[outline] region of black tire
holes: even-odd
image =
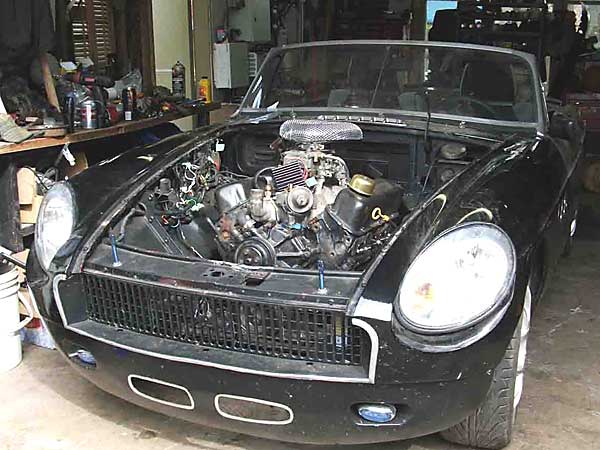
[[[514,407],[514,395],[517,376],[518,357],[521,338],[520,333],[521,327],[519,323],[503,358],[494,371],[491,387],[482,405],[473,413],[463,421],[447,430],[441,432],[441,436],[448,441],[459,444],[484,449],[501,449],[505,447],[511,442],[516,415],[516,411]]]

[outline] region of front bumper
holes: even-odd
[[[437,354],[423,353],[402,343],[394,336],[390,322],[363,319],[376,335],[371,340],[377,350],[365,364],[363,374],[348,376],[356,368],[345,366],[336,367],[330,379],[325,378],[318,364],[309,366],[300,361],[287,361],[273,357],[249,355],[217,349],[190,348],[191,344],[178,344],[168,340],[118,329],[107,325],[95,324],[100,328],[83,330],[82,326],[93,325],[80,305],[86,303],[77,289],[68,292],[69,283],[64,284],[66,301],[56,301],[53,279],[47,278],[30,263],[30,285],[40,311],[58,347],[80,374],[105,391],[145,408],[202,425],[277,440],[309,444],[364,444],[408,439],[441,431],[460,422],[481,404],[489,388],[493,371],[504,353],[520,315],[520,305],[513,303],[502,322],[482,340],[461,351]],[[278,405],[290,411],[292,420],[277,425],[251,422],[229,417],[219,412],[215,399],[221,395],[234,396]],[[191,407],[162,403],[136,392],[131,383],[132,376],[152,380],[172,386],[189,393]],[[393,422],[383,425],[369,424],[357,415],[356,406],[365,403],[387,403],[397,406],[398,414]],[[72,355],[82,349],[92,353],[97,363],[95,368],[83,365]],[[298,362],[305,366],[304,371],[298,370]]]
[[[68,357],[83,348],[94,355],[97,364],[94,369],[80,364],[76,358],[68,358],[73,366],[80,374],[105,391],[143,407],[199,424],[276,440],[313,444],[361,444],[406,439],[433,433],[447,428],[459,422],[480,404],[489,387],[490,379],[487,375],[450,381],[398,384],[335,383],[322,381],[291,380],[248,374],[172,361],[134,352],[87,337],[66,329],[59,323],[46,321],[59,349]],[[292,411],[291,422],[279,425],[256,423],[226,417],[215,407],[215,397],[223,394],[279,404]],[[130,382],[131,376],[150,379],[185,389],[191,395],[193,408],[186,408],[160,403],[134,391]],[[356,413],[356,404],[379,402],[397,405],[398,415],[392,423],[379,426],[365,422]]]

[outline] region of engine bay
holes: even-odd
[[[262,167],[243,167],[251,151],[244,151],[239,139],[217,140],[194,152],[185,160],[166,170],[159,182],[145,193],[136,206],[130,210],[113,231],[118,245],[164,254],[222,261],[246,266],[337,271],[360,271],[365,269],[398,229],[404,217],[418,204],[410,178],[398,179],[397,174],[407,171],[399,168],[396,159],[404,156],[400,151],[390,157],[391,162],[379,157],[357,161],[346,148],[359,144],[367,148],[362,129],[352,123],[291,120],[281,126],[278,136],[268,144],[268,158],[262,158]],[[446,144],[446,148],[438,151],[438,170],[426,172],[432,188],[456,175],[468,162],[464,145]],[[411,162],[409,157],[404,165],[418,166],[422,158]],[[260,160],[260,154],[255,149],[254,160]],[[355,154],[366,154],[362,149]]]

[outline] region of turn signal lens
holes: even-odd
[[[84,349],[80,349],[73,353],[68,355],[70,359],[87,368],[95,368],[97,364],[95,358],[92,353]]]
[[[358,406],[358,413],[360,417],[367,421],[375,423],[388,423],[392,421],[396,416],[397,412],[395,406],[383,404],[365,404]]]

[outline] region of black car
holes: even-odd
[[[100,388],[146,408],[205,425],[278,440],[307,443],[359,444],[405,439],[441,431],[452,442],[497,449],[510,442],[521,393],[531,310],[539,298],[549,270],[570,245],[577,225],[576,172],[582,151],[582,132],[577,122],[556,106],[549,112],[534,57],[507,49],[458,44],[351,41],[296,45],[272,50],[240,108],[230,121],[138,148],[96,166],[47,192],[37,224],[35,248],[28,262],[28,279],[40,312],[57,344],[76,370]]]

